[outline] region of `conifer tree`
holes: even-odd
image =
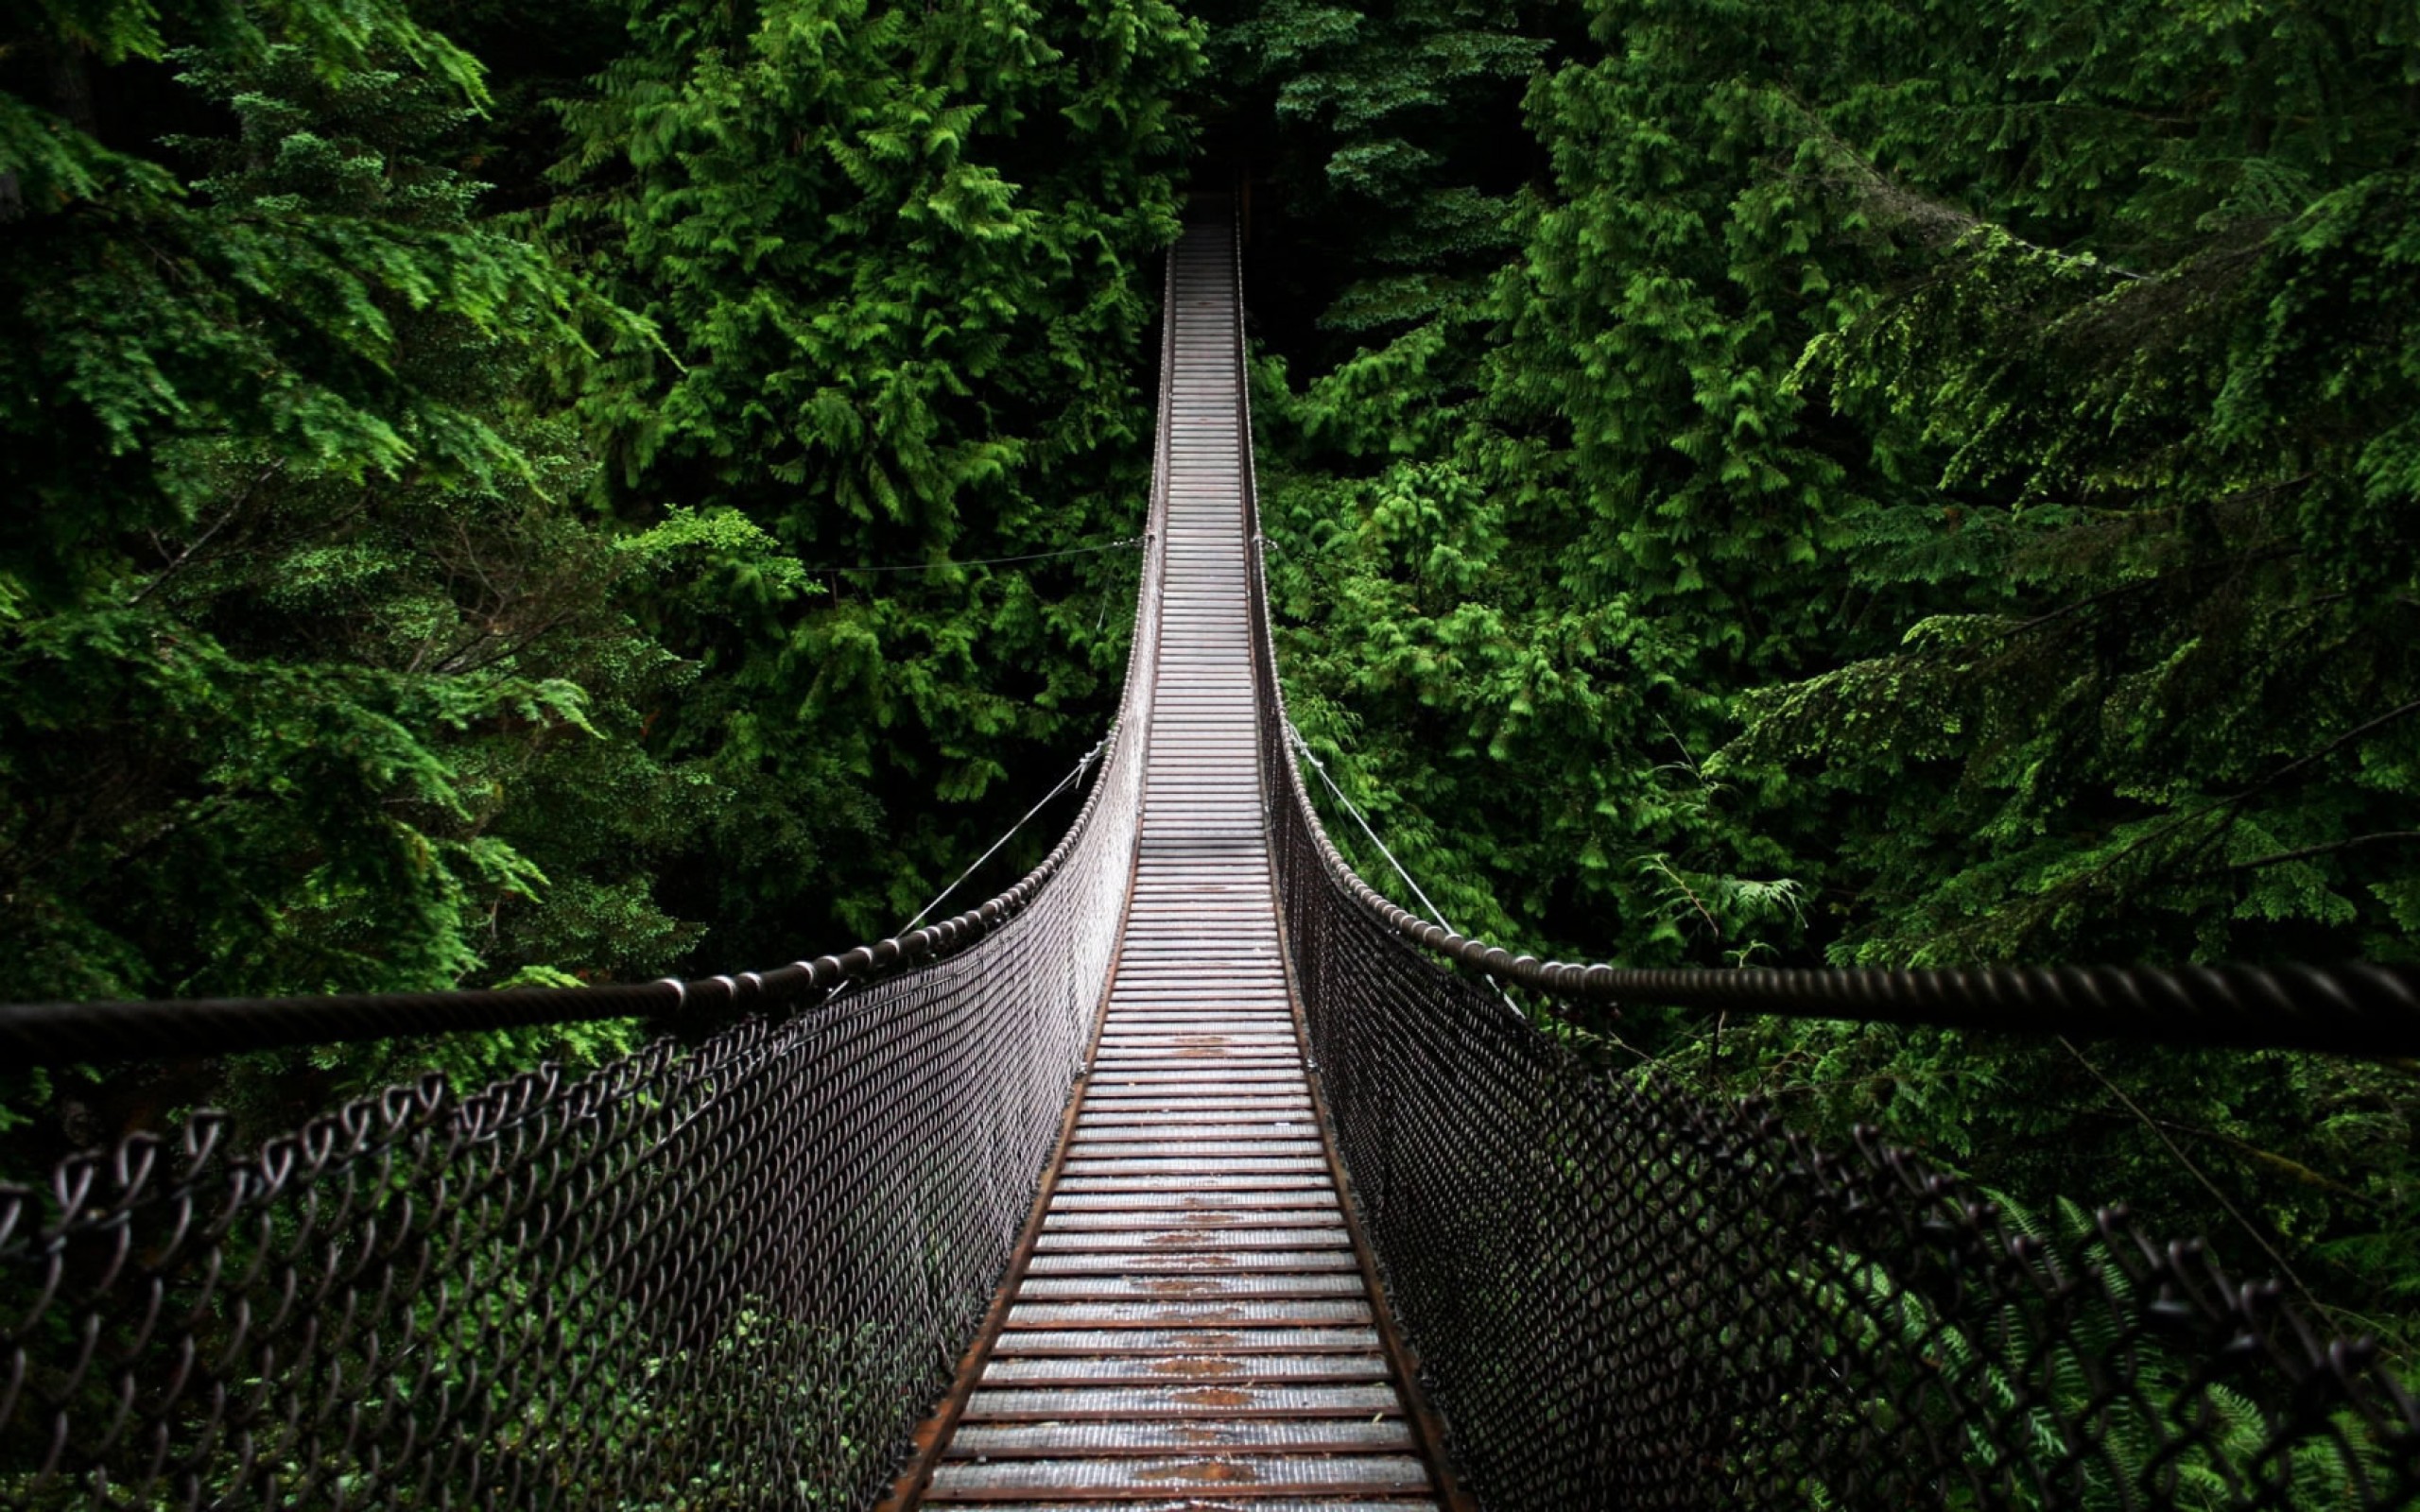
[[[559,223],[590,247],[608,284],[662,328],[668,356],[597,391],[588,418],[608,445],[617,507],[643,518],[668,507],[736,509],[816,572],[816,598],[749,642],[714,647],[716,679],[745,700],[711,695],[682,703],[669,721],[674,747],[726,749],[725,780],[749,795],[695,880],[699,911],[745,924],[732,948],[791,949],[804,867],[833,911],[816,927],[852,936],[891,931],[993,835],[1005,791],[1038,793],[1103,731],[1122,664],[1136,557],[1101,548],[1140,533],[1149,466],[1148,357],[1163,249],[1175,238],[1186,140],[1176,94],[1199,70],[1198,30],[1163,0],[904,6],[853,0],[667,1],[634,12],[631,49],[567,114],[579,146]]]
[[[169,106],[112,105],[130,80],[98,71],[95,125],[121,136],[184,117],[198,129],[116,144],[9,96],[42,149],[16,160],[24,199],[0,256],[0,428],[13,498],[0,546],[0,703],[9,998],[436,988],[531,972],[663,971],[693,933],[649,902],[638,836],[677,820],[679,784],[617,738],[680,667],[612,605],[616,583],[672,570],[679,552],[616,545],[561,505],[588,469],[575,436],[544,416],[535,378],[595,331],[638,340],[641,328],[562,276],[538,245],[478,218],[479,184],[445,163],[482,91],[475,67],[405,17],[361,10],[171,35],[123,29],[86,64],[156,54]],[[624,789],[617,818],[576,838],[538,812],[611,782]]]

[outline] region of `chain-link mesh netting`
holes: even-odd
[[[2391,1508],[2420,1497],[2420,1410],[2364,1344],[2318,1338],[2269,1285],[2231,1280],[2197,1244],[2162,1245],[2109,1211],[2079,1232],[2029,1232],[1905,1155],[1873,1143],[1838,1154],[1818,1148],[1755,1108],[1710,1104],[1661,1080],[1612,1080],[1538,1031],[1491,988],[1443,971],[1334,885],[1315,835],[1292,818],[1280,860],[1291,945],[1317,1064],[1372,1242],[1463,1472],[1489,1507]]]
[[[787,1021],[750,1020],[688,1051],[667,1040],[578,1081],[542,1071],[457,1100],[438,1079],[347,1108],[245,1157],[229,1151],[216,1116],[196,1116],[174,1144],[145,1137],[61,1167],[50,1192],[0,1192],[9,1378],[0,1398],[0,1504],[11,1507],[238,1505],[694,1507],[792,1503],[846,1505],[880,1479],[977,1322],[1016,1236],[1081,1049],[1094,990],[1065,968],[1080,954],[1065,919],[1036,913],[1010,926],[994,944]]]
[[[904,954],[956,952],[787,1015],[750,1018],[689,1049],[668,1039],[579,1080],[543,1070],[458,1099],[436,1078],[345,1108],[251,1154],[232,1151],[217,1115],[195,1116],[173,1142],[146,1137],[60,1165],[47,1190],[0,1189],[0,1506],[676,1507],[861,1504],[885,1479],[977,1327],[1025,1219],[1089,1036],[1125,884],[1137,763],[1115,752],[1077,834],[1024,907],[995,903],[899,944]]]

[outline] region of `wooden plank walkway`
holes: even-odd
[[[1344,1208],[1308,1081],[1280,943],[1258,781],[1247,595],[1234,236],[1225,220],[1192,227],[1177,250],[1164,610],[1136,876],[1101,1035],[1027,1260],[1010,1278],[1008,1308],[922,1493],[924,1505],[976,1503],[1025,1512],[1090,1507],[1305,1512],[1351,1507],[1435,1512],[1435,1482],[1371,1292],[1374,1277]]]

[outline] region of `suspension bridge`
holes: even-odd
[[[1393,906],[1355,874],[1322,830],[1295,764],[1262,600],[1236,241],[1222,200],[1201,197],[1168,266],[1155,473],[1132,659],[1120,711],[1073,826],[1034,872],[975,909],[872,945],[740,976],[580,989],[0,1008],[0,1057],[38,1066],[645,1014],[674,1032],[583,1078],[546,1066],[468,1094],[424,1078],[240,1150],[214,1112],[62,1162],[45,1186],[0,1188],[0,1507],[1098,1508],[1253,1512],[1569,1508],[2394,1508],[2420,1503],[2420,1405],[2367,1339],[2330,1337],[2267,1281],[2227,1275],[2201,1244],[2146,1234],[2118,1207],[2082,1234],[2038,1234],[1877,1139],[1822,1149],[1756,1107],[1711,1102],[1654,1074],[1608,1074],[1558,1022],[1617,1002],[2384,1056],[2420,1053],[2420,978],[2382,967],[1950,972],[1644,971],[1519,958]]]

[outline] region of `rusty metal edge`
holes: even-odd
[[[1291,939],[1283,906],[1273,902],[1288,999],[1304,1057],[1305,1073],[1326,1161],[1338,1192],[1340,1211],[1369,1300],[1372,1322],[1378,1336],[1381,1354],[1389,1361],[1419,1453],[1430,1475],[1435,1503],[1442,1512],[1480,1512],[1476,1501],[1463,1486],[1449,1455],[1444,1420],[1428,1400],[1421,1379],[1419,1356],[1398,1328],[1385,1281],[1365,1231],[1351,1177],[1340,1155],[1321,1070],[1310,1055],[1311,1039],[1297,986]]]
[[[1322,1074],[1309,1056],[1310,1038],[1294,984],[1290,943],[1285,953],[1288,988],[1304,1049],[1305,1074],[1329,1168],[1339,1192],[1340,1213],[1371,1303],[1370,1312],[1383,1355],[1390,1361],[1420,1455],[1429,1471],[1436,1503],[1444,1512],[1479,1512],[1477,1502],[1464,1489],[1449,1456],[1444,1420],[1428,1400],[1421,1380],[1419,1357],[1398,1328],[1387,1289],[1365,1231],[1350,1176],[1338,1151]],[[1281,938],[1287,938],[1283,907],[1276,909]]]
[[[1421,1381],[1419,1357],[1401,1332],[1365,1229],[1350,1175],[1340,1155],[1321,1070],[1311,1057],[1311,1040],[1301,997],[1287,911],[1276,887],[1277,859],[1270,842],[1273,784],[1266,764],[1268,742],[1254,741],[1263,803],[1261,825],[1289,1013],[1293,1020],[1324,1158],[1339,1194],[1339,1205],[1384,1355],[1393,1366],[1395,1384],[1442,1512],[1480,1512],[1475,1499],[1465,1490],[1449,1456],[1444,1420],[1429,1401]],[[1248,613],[1254,631],[1253,658],[1272,657],[1268,672],[1273,687],[1275,677],[1261,562],[1255,445],[1250,399],[1249,348],[1244,335],[1243,228],[1231,223],[1236,321],[1235,336],[1239,381],[1236,398],[1242,455]],[[1264,722],[1271,712],[1264,706],[1257,713]]]
[[[915,1512],[999,1340],[1034,1254],[1073,1142],[1072,1134],[1088,1092],[1117,973],[1139,861],[1139,854],[1131,856],[1127,892],[1095,1016],[1083,1069],[1072,1084],[1056,1143],[1017,1243],[977,1334],[962,1356],[949,1391],[936,1410],[914,1433],[912,1456],[874,1512]]]
[[[1201,1501],[1199,1493],[1178,1492],[1172,1497],[1159,1497],[1145,1504],[1199,1507],[1218,1512],[1251,1506],[1265,1494],[1303,1501],[1326,1503],[1337,1497],[1351,1498],[1339,1508],[1374,1508],[1378,1512],[1423,1512],[1436,1504],[1432,1499],[1409,1499],[1388,1483],[1304,1483],[1289,1487],[1284,1483],[1274,1484],[1264,1493],[1261,1487],[1232,1487],[1209,1492],[1214,1500]],[[1011,1504],[1058,1506],[1080,1503],[1108,1508],[1135,1503],[1132,1492],[1125,1488],[1062,1487],[1041,1492],[1010,1488],[961,1491],[943,1506]],[[1237,1488],[1253,1492],[1252,1500],[1235,1499]]]

